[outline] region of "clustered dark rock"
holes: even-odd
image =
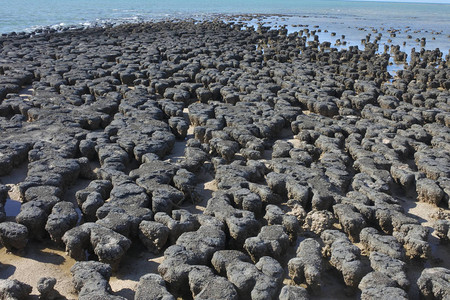
[[[74,285],[80,299],[123,299],[112,292],[108,280],[132,245],[142,245],[152,253],[165,255],[157,274],[142,275],[135,293],[135,299],[307,299],[325,285],[321,276],[331,268],[350,293],[365,299],[407,299],[410,286],[417,285],[425,299],[447,299],[450,295],[450,270],[440,267],[423,267],[417,283],[407,278],[408,261],[431,259],[430,231],[402,207],[402,201],[422,201],[448,210],[450,187],[450,69],[440,50],[411,52],[411,62],[392,79],[387,70],[390,53],[377,54],[378,44],[366,42],[364,51],[355,46],[338,51],[314,37],[309,42],[304,32],[287,34],[287,29],[254,28],[215,20],[202,22],[187,21],[132,24],[111,27],[6,35],[0,36],[0,176],[6,175],[22,163],[29,163],[26,178],[18,185],[22,204],[14,223],[6,220],[4,209],[8,188],[0,185],[0,242],[11,252],[25,249],[29,239],[40,240],[50,239],[78,261],[71,269]],[[218,188],[207,200],[203,213],[193,213],[186,209],[202,200],[198,188],[202,172],[211,173]],[[31,286],[9,279],[0,280],[0,293],[12,299],[21,299],[31,292]],[[450,239],[450,217],[442,213],[433,225],[442,244]],[[81,178],[91,183],[76,193],[76,203],[65,201],[64,192]],[[44,297],[55,297],[55,278],[42,278],[37,287]],[[184,157],[176,161],[167,159],[177,143],[185,143]],[[29,98],[18,95],[26,85],[34,90]],[[406,54],[393,47],[395,59],[404,60]]]

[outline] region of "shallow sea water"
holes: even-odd
[[[250,13],[271,14],[286,14],[302,18],[306,23],[339,24],[354,27],[378,26],[395,27],[402,27],[409,26],[414,30],[418,29],[438,32],[449,30],[450,1],[446,4],[400,3],[342,0],[226,0],[168,0],[164,1],[150,0],[100,0],[96,1],[86,0],[18,0],[12,1],[0,0],[0,33],[15,31],[31,30],[40,26],[107,23],[112,22],[134,22],[168,18],[200,17],[205,15],[218,14],[246,14]]]
[[[30,32],[43,27],[60,28],[74,26],[98,26],[161,20],[194,18],[198,20],[209,19],[216,17],[226,18],[231,15],[241,15],[250,14],[256,16],[252,21],[247,23],[255,26],[263,19],[256,14],[273,15],[264,19],[264,24],[272,26],[285,26],[291,32],[306,28],[313,30],[321,29],[316,33],[322,41],[330,41],[333,47],[337,39],[345,40],[347,46],[351,45],[363,47],[361,40],[366,38],[366,35],[371,34],[371,42],[380,32],[382,36],[379,41],[381,53],[385,44],[396,44],[401,46],[401,50],[409,54],[413,47],[420,51],[421,45],[416,39],[426,38],[426,49],[439,49],[446,55],[450,49],[450,0],[437,0],[448,4],[378,2],[370,1],[332,0],[226,0],[169,0],[165,1],[147,0],[101,0],[97,1],[83,0],[22,0],[10,1],[0,0],[0,33],[19,32]],[[395,37],[391,37],[391,32],[395,32]],[[331,32],[335,32],[336,36],[331,36]]]

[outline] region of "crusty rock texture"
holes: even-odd
[[[404,29],[369,29],[379,34],[368,34],[362,45],[351,45],[334,48],[331,42],[319,41],[327,31],[298,24],[291,27],[265,27],[266,16],[224,17],[220,19],[167,21],[86,28],[75,27],[57,31],[49,28],[30,33],[0,35],[0,243],[13,257],[26,256],[30,246],[62,247],[76,263],[71,270],[75,289],[80,299],[121,299],[124,295],[138,299],[304,299],[329,296],[330,279],[335,295],[366,299],[448,299],[449,285],[448,260],[450,180],[450,79],[449,56],[439,50],[413,49],[408,55],[401,46],[387,44],[379,50],[381,35],[397,34]],[[61,281],[52,274],[42,274],[38,289],[43,298],[57,298]],[[16,281],[5,278],[0,284],[8,297],[23,298],[31,289]],[[137,287],[113,292],[108,279],[117,271],[125,279],[135,278]],[[6,184],[3,178],[20,167],[27,170],[17,184]],[[8,210],[11,196],[20,200],[20,212],[13,217]],[[393,60],[405,61],[409,62],[394,72],[388,67]],[[153,269],[142,271],[140,261],[150,257]],[[140,272],[129,277],[125,270]],[[429,214],[439,212],[431,222]]]

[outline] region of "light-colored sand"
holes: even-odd
[[[439,267],[450,269],[450,248],[442,245],[440,241],[435,234],[432,226],[435,221],[432,217],[432,215],[437,213],[440,209],[450,214],[450,209],[443,209],[427,203],[416,201],[415,196],[405,197],[398,198],[402,206],[407,214],[418,219],[422,226],[428,228],[430,233],[428,237],[428,242],[431,249],[431,253],[429,259],[425,261],[416,260],[410,261],[407,267],[407,275],[409,280],[412,284],[408,294],[411,299],[419,298],[419,291],[417,286],[415,283],[420,276],[421,273],[424,268]]]
[[[7,253],[5,248],[0,248],[0,278],[5,279],[16,279],[32,286],[33,288],[32,295],[36,296],[39,295],[36,285],[39,279],[43,277],[50,276],[58,279],[55,288],[60,294],[68,299],[78,299],[73,287],[70,268],[77,262],[71,258],[61,249],[55,249],[50,241],[41,243],[37,242],[30,242],[22,255]],[[134,298],[135,290],[140,277],[148,273],[157,273],[157,268],[163,260],[163,255],[156,256],[147,252],[145,249],[140,248],[138,249],[130,249],[127,254],[123,259],[119,268],[113,275],[110,280],[111,289],[115,294],[130,299]]]
[[[23,98],[25,100],[29,100],[31,98],[34,91],[34,90],[30,84],[29,86],[25,86],[20,92],[19,90],[19,97]]]
[[[166,156],[166,160],[170,162],[175,163],[180,160],[183,159],[186,146],[186,141],[191,138],[193,138],[194,130],[195,126],[191,125],[190,125],[188,129],[186,138],[183,140],[176,140],[175,144],[170,154]],[[189,122],[188,114],[189,112],[188,108],[183,109],[183,117]]]
[[[157,269],[159,265],[163,260],[163,255],[154,255],[140,247],[137,249],[131,248],[121,262],[119,270],[111,277],[110,282],[111,288],[114,293],[128,299],[134,299],[135,291],[140,278],[142,276],[149,273],[158,273]]]
[[[444,246],[440,244],[440,241],[437,237],[434,232],[433,225],[436,220],[433,219],[432,216],[437,214],[441,210],[448,214],[450,213],[450,210],[437,207],[428,203],[421,202],[417,201],[409,201],[405,200],[407,201],[402,201],[403,205],[402,205],[409,214],[414,216],[418,218],[422,226],[428,227],[430,234],[428,240],[431,247],[431,256],[430,260],[432,265],[438,265],[450,269],[450,248]]]
[[[57,282],[55,289],[68,299],[78,299],[73,290],[72,277],[70,273],[70,268],[74,265],[75,261],[66,255],[63,251],[52,248],[50,242],[39,243],[37,242],[30,242],[27,246],[22,256],[6,252],[5,248],[0,248],[0,278],[16,279],[32,286],[33,288],[32,295],[38,295],[37,287],[37,283],[40,278],[49,276],[57,278]]]
[[[200,202],[196,203],[192,203],[186,202],[181,208],[187,210],[192,213],[199,214],[203,213],[206,207],[208,199],[212,197],[213,192],[217,191],[217,183],[215,179],[207,172],[202,169],[199,178],[199,182],[196,187],[195,190],[199,197]]]

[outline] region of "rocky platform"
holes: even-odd
[[[218,21],[197,22],[181,21],[8,35],[0,36],[0,179],[4,181],[19,168],[27,171],[19,181],[0,186],[0,242],[9,253],[8,263],[14,265],[14,256],[25,256],[40,244],[67,251],[66,261],[78,261],[69,266],[74,291],[79,299],[314,299],[331,297],[356,299],[405,298],[446,299],[450,298],[450,252],[447,243],[450,237],[450,80],[449,57],[436,50],[412,51],[409,65],[392,77],[386,70],[391,57],[406,57],[396,46],[391,53],[378,53],[378,44],[367,41],[363,50],[353,46],[338,51],[309,31],[288,34],[285,29],[247,28]],[[0,293],[10,299],[25,299],[33,287],[15,279],[14,270],[0,261]],[[161,257],[153,271],[149,268],[128,291],[114,291],[109,283],[112,275],[130,273],[149,257]],[[44,298],[70,297],[58,288],[57,279],[42,273],[37,288]],[[4,210],[12,200],[21,200],[20,212],[14,217]]]

